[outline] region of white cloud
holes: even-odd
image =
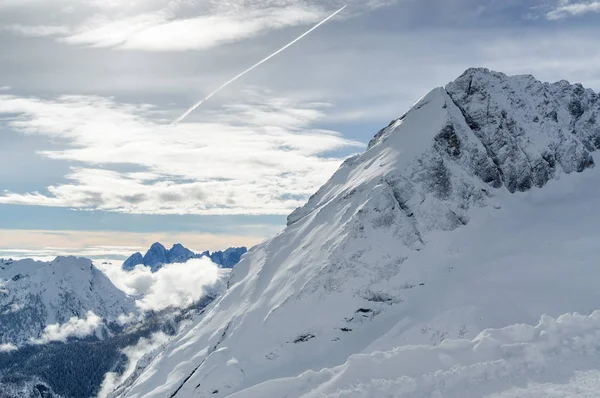
[[[40,4],[49,3],[53,5],[67,4],[71,3],[77,0],[3,0],[0,4],[0,8],[24,7],[27,7]]]
[[[568,0],[559,0],[558,4],[555,8],[551,10],[546,13],[546,17],[550,20],[557,20],[573,16],[580,16],[584,14],[595,12],[596,13],[600,13],[600,1],[584,1],[572,2]]]
[[[187,308],[215,289],[220,289],[219,284],[222,283],[227,271],[221,270],[209,258],[191,259],[186,263],[170,264],[166,265],[157,272],[152,273],[149,267],[137,266],[133,271],[127,272],[122,270],[120,266],[104,264],[97,265],[111,280],[118,288],[131,295],[139,297],[135,304],[143,311],[158,311],[168,308]],[[129,322],[129,316],[124,316],[120,321]]]
[[[206,0],[191,1],[181,0],[122,1],[118,0],[108,1],[54,0],[57,6],[62,6],[63,14],[73,14],[78,18],[62,18],[71,24],[60,26],[10,25],[3,28],[13,33],[28,36],[57,36],[59,41],[69,44],[96,47],[111,47],[130,50],[167,51],[201,50],[258,36],[270,31],[313,23],[321,19],[343,3],[351,6],[347,15],[357,15],[369,10],[395,4],[398,0],[351,0],[344,2],[337,0],[322,1],[308,0],[264,0],[260,2],[249,0],[226,1]],[[40,11],[49,4],[38,0],[29,0],[21,5],[30,10],[37,7]],[[18,1],[8,0],[11,7],[19,7]]]
[[[169,338],[166,334],[160,332],[154,334],[148,339],[142,337],[135,346],[127,347],[121,351],[127,356],[128,360],[127,368],[120,376],[114,372],[110,372],[106,373],[100,391],[97,396],[100,398],[105,398],[130,377],[134,373],[139,361],[152,352],[168,342]]]
[[[287,99],[268,97],[268,93],[248,92],[251,101],[230,105],[216,113],[201,113],[206,121],[173,125],[155,121],[156,113],[151,106],[123,104],[102,97],[65,96],[52,100],[0,95],[0,114],[17,115],[7,121],[9,127],[24,134],[44,135],[52,139],[70,142],[67,149],[40,152],[48,158],[82,162],[84,166],[72,169],[65,184],[49,186],[46,192],[15,193],[6,191],[0,195],[0,203],[76,208],[140,214],[286,214],[303,203],[308,196],[333,173],[342,161],[341,157],[327,157],[330,152],[351,147],[362,148],[361,143],[345,139],[339,133],[315,129],[310,126],[324,117],[325,104],[315,103],[303,104]],[[118,170],[118,164],[129,163],[143,167],[146,172],[123,172]]]
[[[11,90],[11,87],[9,86],[0,86],[0,91],[7,91]]]
[[[208,259],[193,259],[184,264],[172,264],[163,268],[153,275],[152,283],[143,299],[137,302],[138,306],[144,310],[155,310],[164,309],[169,307],[184,308],[192,304],[197,301],[205,295],[205,288],[216,284],[219,279],[219,270],[217,266]]]
[[[57,36],[64,35],[69,33],[70,29],[65,26],[46,26],[42,25],[36,26],[31,26],[15,24],[2,27],[4,30],[12,33],[28,37],[34,37]]]
[[[191,305],[213,290],[222,288],[228,271],[219,269],[209,258],[191,259],[186,263],[166,265],[155,273],[151,272],[149,268],[140,265],[130,272],[123,271],[120,266],[109,264],[103,264],[97,265],[113,282],[120,289],[131,295],[140,296],[136,303],[142,311],[158,311],[168,308],[184,308]],[[170,337],[160,331],[152,335],[149,339],[141,338],[136,345],[128,347],[121,351],[128,357],[128,364],[122,375],[112,372],[106,373],[98,398],[106,397],[129,378],[134,372],[140,361],[147,355],[167,342]],[[143,319],[143,314],[131,314],[119,316],[118,322],[124,325]]]
[[[102,19],[86,22],[90,26],[80,27],[78,32],[72,35],[65,35],[62,40],[70,44],[88,45],[96,47],[116,47],[121,49],[159,51],[203,50],[226,43],[233,42],[252,37],[270,30],[291,26],[301,25],[317,21],[323,14],[317,10],[292,7],[284,9],[276,8],[258,10],[232,15],[212,15],[183,19],[169,19],[161,14],[145,14],[119,20]]]
[[[24,308],[24,304],[20,303],[12,303],[7,310],[4,311],[3,315],[9,314],[11,313],[15,313],[19,311]],[[0,294],[2,291],[2,286],[0,286]]]
[[[126,315],[124,314],[119,315],[117,321],[119,325],[124,326],[139,321],[143,319],[144,318],[134,313],[130,313]]]
[[[5,352],[9,352],[14,351],[18,349],[15,345],[11,344],[0,344],[0,353]]]
[[[56,341],[66,342],[69,337],[83,338],[92,334],[99,328],[102,323],[102,319],[89,310],[86,319],[81,319],[73,316],[69,321],[63,324],[54,324],[46,326],[42,335],[39,339],[32,341],[37,344],[45,344],[49,342]]]

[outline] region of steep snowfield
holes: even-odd
[[[48,325],[61,324],[69,324],[72,318],[89,319],[89,311],[106,321],[114,321],[120,316],[136,311],[134,300],[115,287],[105,274],[92,265],[91,260],[73,257],[59,257],[50,263],[31,260],[22,260],[16,261],[0,260],[0,344],[9,344],[20,345],[30,343],[32,339],[39,339]]]
[[[567,313],[557,319],[544,316],[536,327],[523,324],[514,325],[501,329],[489,329],[484,331],[473,340],[445,340],[438,346],[401,346],[391,351],[352,355],[344,365],[331,369],[306,372],[297,377],[269,381],[231,396],[234,397],[340,397],[412,397],[459,397],[472,396],[521,397],[528,393],[556,390],[558,386],[543,386],[540,382],[562,384],[571,378],[573,396],[580,396],[577,390],[587,385],[589,394],[594,391],[598,394],[599,381],[583,381],[593,375],[598,375],[598,371],[589,372],[600,365],[598,350],[600,346],[600,310],[588,316]],[[538,383],[519,388],[532,379]],[[544,394],[535,397],[549,396]]]
[[[481,339],[444,343],[440,348],[396,347],[423,344],[435,346],[448,339],[473,339],[483,330],[524,322],[535,324],[542,314],[553,316],[575,311],[585,314],[600,308],[600,269],[597,265],[598,220],[596,209],[600,193],[600,176],[590,153],[600,146],[600,102],[596,93],[566,83],[542,84],[527,76],[511,77],[481,69],[472,69],[445,88],[437,88],[420,100],[411,110],[377,134],[364,154],[347,160],[336,173],[304,206],[290,215],[285,232],[251,250],[233,270],[228,289],[188,330],[175,337],[120,397],[194,397],[255,396],[300,396],[349,389],[378,375],[368,372],[382,357],[391,358],[380,378],[413,377],[412,391],[427,391],[431,372],[447,371],[454,363],[465,366],[505,359],[499,347],[526,342],[543,346],[545,337],[510,336],[496,339],[480,355],[471,353]],[[447,358],[427,361],[415,369],[403,363],[419,353]],[[528,352],[515,352],[526,364]],[[581,335],[588,333],[582,321]],[[598,322],[595,314],[588,322]]]

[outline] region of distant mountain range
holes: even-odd
[[[171,249],[167,249],[161,244],[157,242],[152,245],[145,255],[138,252],[129,257],[123,264],[123,269],[128,271],[132,270],[139,264],[152,268],[152,272],[157,272],[164,264],[180,263],[184,263],[191,259],[207,257],[222,268],[233,268],[247,251],[247,247],[229,248],[223,251],[195,253],[189,249],[180,244],[175,244]]]

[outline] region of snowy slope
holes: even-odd
[[[390,351],[352,355],[345,364],[334,368],[306,372],[298,377],[272,380],[236,394],[231,397],[304,397],[408,397],[412,398],[445,397],[481,397],[488,396],[520,398],[530,393],[535,397],[547,397],[568,379],[570,394],[557,396],[581,396],[587,386],[587,396],[598,396],[600,356],[598,352],[600,348],[600,310],[588,316],[573,314],[565,314],[556,319],[545,315],[536,326],[517,324],[505,328],[485,330],[473,340],[446,340],[438,346],[401,346]],[[535,379],[536,384],[526,385]]]
[[[528,76],[509,77],[482,69],[471,69],[445,88],[437,88],[421,99],[410,111],[378,133],[365,153],[347,160],[336,173],[304,206],[289,216],[287,229],[276,237],[252,249],[233,270],[229,288],[188,331],[175,337],[121,397],[193,397],[254,396],[252,388],[273,379],[296,379],[305,372],[342,366],[355,354],[371,355],[374,351],[391,352],[398,346],[421,344],[438,345],[445,339],[474,338],[484,329],[523,322],[534,323],[545,313],[554,316],[573,311],[588,313],[600,307],[600,292],[596,287],[600,277],[596,257],[599,235],[595,208],[600,195],[600,172],[595,168],[591,153],[600,145],[600,101],[595,93],[565,82],[545,85]],[[306,386],[322,384],[317,380],[304,380],[302,376],[285,389],[289,397],[301,396]]]
[[[47,325],[67,323],[72,317],[87,319],[89,311],[106,321],[116,320],[119,316],[136,311],[134,300],[116,288],[104,273],[93,266],[91,260],[73,257],[59,257],[51,262],[41,262],[28,259],[16,261],[0,260],[0,344],[11,344],[18,345],[29,343],[31,339],[39,338]]]

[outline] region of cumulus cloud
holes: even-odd
[[[91,311],[88,311],[87,318],[83,319],[73,317],[67,322],[63,324],[57,324],[47,325],[44,330],[42,335],[39,339],[35,339],[33,343],[40,344],[46,344],[50,342],[57,341],[66,342],[68,338],[72,337],[81,338],[88,336],[95,332],[102,324],[102,319]]]
[[[546,13],[546,17],[550,20],[556,20],[563,19],[569,17],[576,16],[580,16],[589,13],[600,13],[600,1],[581,1],[559,0],[558,5],[554,8]]]
[[[131,313],[127,314],[122,314],[118,316],[117,322],[122,326],[128,325],[136,322],[143,319],[144,318],[139,315],[134,314],[136,313]]]
[[[0,114],[8,115],[7,126],[23,134],[43,136],[70,143],[66,149],[39,152],[48,158],[81,162],[83,166],[71,168],[65,183],[49,186],[46,192],[19,193],[6,191],[0,194],[0,203],[62,207],[141,214],[286,214],[303,203],[306,198],[336,170],[343,158],[328,155],[333,151],[351,147],[361,148],[364,144],[343,138],[338,132],[315,129],[311,124],[325,117],[324,111],[329,104],[300,102],[270,96],[265,92],[249,90],[245,93],[247,101],[227,105],[217,113],[202,112],[203,121],[173,125],[164,123],[159,112],[152,106],[119,103],[110,98],[83,96],[63,96],[52,100],[0,95]],[[129,172],[120,171],[118,166],[124,163],[140,166],[144,171]]]
[[[154,334],[149,338],[141,338],[136,345],[128,347],[122,350],[123,354],[127,356],[128,360],[127,368],[120,377],[116,372],[108,372],[105,376],[99,393],[98,394],[98,398],[105,398],[130,377],[134,372],[140,361],[148,354],[165,344],[169,338],[166,334],[160,332]]]
[[[221,270],[209,258],[191,259],[186,263],[168,264],[153,274],[149,267],[140,265],[130,272],[124,271],[118,265],[104,264],[98,265],[118,288],[131,295],[138,298],[136,304],[143,311],[158,311],[168,308],[185,308],[195,303],[208,293],[218,289],[226,276],[227,271]],[[135,319],[133,314],[121,317],[119,322],[128,323]]]
[[[2,353],[14,351],[18,349],[15,345],[11,344],[0,344],[0,353]]]
[[[97,265],[113,282],[120,289],[131,295],[138,297],[137,304],[142,311],[158,311],[168,308],[185,308],[197,301],[205,295],[223,288],[225,279],[228,274],[228,270],[220,270],[216,264],[206,258],[190,260],[186,263],[166,265],[155,273],[151,272],[149,268],[140,265],[130,272],[123,271],[120,266],[109,264],[103,264]],[[108,372],[105,376],[98,397],[107,397],[127,380],[150,353],[168,342],[169,338],[165,333],[159,332],[154,334],[149,338],[141,338],[136,344],[121,350],[128,357],[127,369],[120,375],[114,372]],[[143,319],[143,314],[121,314],[117,321],[122,325],[127,325]]]

